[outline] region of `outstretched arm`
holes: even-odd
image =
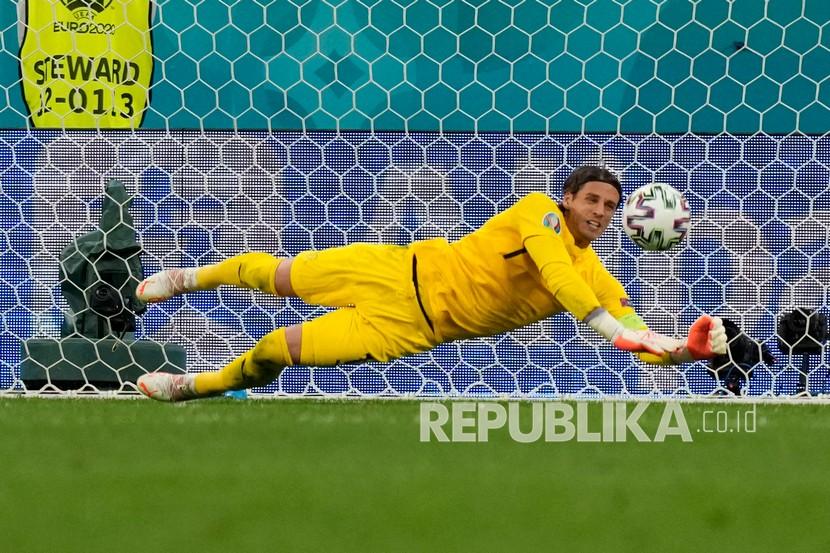
[[[546,286],[561,305],[578,319],[584,322],[620,349],[636,353],[646,353],[658,356],[664,356],[682,346],[682,342],[651,331],[644,325],[640,328],[627,327],[606,310],[588,283],[576,273],[564,246],[558,236],[534,236],[526,239],[524,245],[538,267]],[[617,296],[624,296],[624,291],[619,287],[622,292]],[[632,314],[634,310],[627,308]]]
[[[636,354],[645,362],[662,364],[679,363],[690,357],[694,359],[712,357],[704,345],[709,343],[709,326],[693,326],[690,340],[678,340],[650,331],[629,305],[625,291],[620,283],[607,271],[593,252],[585,254],[594,256],[595,261],[592,273],[587,282],[576,272],[559,230],[541,224],[547,217],[559,213],[557,208],[550,199],[540,195],[530,195],[521,201],[526,202],[528,215],[520,226],[524,246],[538,268],[545,286],[562,306],[579,320],[583,321],[619,348]],[[707,332],[706,339],[697,337],[703,331]],[[712,348],[720,342],[714,339]],[[715,336],[718,329],[711,329]]]

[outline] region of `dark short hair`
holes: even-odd
[[[603,182],[614,186],[620,195],[620,202],[622,202],[622,188],[619,179],[609,170],[603,167],[590,165],[587,165],[576,168],[565,181],[563,185],[563,194],[569,192],[576,195],[581,188],[588,182],[595,181]]]

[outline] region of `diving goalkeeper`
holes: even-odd
[[[620,349],[632,352],[647,364],[673,364],[711,358],[726,351],[726,335],[721,319],[703,314],[691,327],[685,340],[653,333],[635,312],[622,285],[607,271],[590,245],[606,230],[621,200],[621,186],[615,175],[602,167],[586,166],[577,168],[564,182],[561,204],[541,193],[530,193],[511,207],[489,219],[480,229],[451,244],[443,238],[420,241],[404,246],[359,243],[325,250],[304,252],[293,258],[279,258],[266,253],[250,252],[204,267],[164,270],[139,283],[136,296],[147,302],[159,302],[183,293],[229,285],[253,289],[280,296],[296,296],[308,303],[337,308],[312,320],[269,332],[251,349],[218,371],[189,374],[149,373],[138,378],[138,388],[147,396],[162,401],[181,401],[264,385],[277,378],[284,368],[291,365],[328,366],[363,360],[385,361],[428,350],[444,342],[505,332],[566,310]]]

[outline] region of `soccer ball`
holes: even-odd
[[[690,212],[687,200],[678,190],[665,183],[652,183],[636,189],[626,201],[622,214],[622,224],[627,235],[644,250],[653,251],[668,250],[683,240],[689,230]]]

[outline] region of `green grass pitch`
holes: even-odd
[[[824,405],[758,405],[756,432],[697,433],[704,410],[718,409],[739,416],[747,404],[684,404],[682,408],[695,440],[689,444],[672,437],[664,443],[513,442],[506,428],[491,434],[488,443],[421,443],[417,401],[241,401],[222,399],[176,405],[127,400],[53,400],[10,398],[0,400],[3,433],[0,443],[0,522],[2,550],[19,552],[168,551],[175,552],[302,551],[830,551],[826,522],[830,483],[827,470],[830,436],[830,411]],[[642,420],[654,427],[662,411],[650,408]]]

